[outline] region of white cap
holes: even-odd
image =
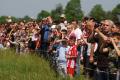
[[[52,25],[51,27],[52,29],[56,28],[56,25]]]
[[[61,16],[59,16],[65,18],[65,14],[61,14]]]
[[[67,27],[62,27],[61,30],[67,30]]]

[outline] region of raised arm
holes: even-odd
[[[97,27],[95,30],[98,34],[104,41],[108,40],[108,37],[103,34]]]
[[[120,51],[118,47],[115,43],[113,39],[111,37],[111,40],[115,50],[116,50],[118,56],[120,57]]]

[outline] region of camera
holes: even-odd
[[[100,22],[96,21],[95,24],[94,28],[96,29],[97,28],[101,26],[102,24]]]

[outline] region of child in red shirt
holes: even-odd
[[[70,47],[68,53],[66,54],[67,62],[67,72],[70,77],[73,78],[75,72],[76,62],[77,54],[78,56],[77,50],[77,46],[75,45],[76,37],[74,36],[70,36],[69,41],[69,42]]]

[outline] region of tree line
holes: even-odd
[[[84,13],[81,9],[81,1],[79,0],[70,0],[67,4],[65,8],[63,8],[62,4],[57,4],[56,8],[52,10],[49,12],[45,10],[41,10],[38,14],[36,19],[35,20],[39,21],[48,16],[52,16],[52,17],[55,21],[59,20],[59,18],[61,14],[65,14],[66,15],[66,19],[69,21],[75,18],[75,19],[80,20],[81,20],[84,15]],[[109,11],[105,11],[102,6],[101,4],[96,4],[89,13],[88,16],[94,17],[95,18],[99,21],[100,21],[107,18],[108,19],[110,19],[114,21],[114,22],[118,22],[119,21],[118,19],[118,15],[120,15],[120,3],[114,8],[112,9],[114,10]],[[27,21],[33,20],[32,18],[27,15],[22,18],[17,18],[13,16],[9,17],[11,18],[13,22],[17,22],[22,20]],[[6,19],[8,19],[8,16],[1,16],[0,19],[0,23],[3,23],[7,21]]]

